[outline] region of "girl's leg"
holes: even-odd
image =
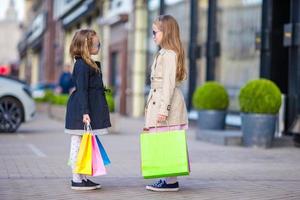
[[[71,139],[70,152],[70,162],[72,170],[73,171],[75,169],[77,157],[79,150],[80,145],[82,136],[75,135],[71,135]],[[83,178],[81,174],[79,174],[73,173],[73,182],[78,182],[76,183],[82,182]]]
[[[77,157],[79,150],[82,136],[74,135],[72,135],[71,138],[71,143],[70,156],[70,160],[72,171],[75,169]],[[88,180],[86,176],[82,174],[79,174],[73,173],[73,182],[78,183],[85,183],[84,187],[88,190],[90,189],[94,189],[101,188],[101,185]]]
[[[147,190],[156,191],[164,192],[165,191],[167,192],[174,191],[174,192],[179,190],[179,184],[177,180],[177,177],[166,177],[168,178],[160,179],[156,182],[151,185],[147,185],[146,188]]]
[[[177,182],[178,182],[177,177],[166,177],[165,180],[167,184],[173,184]]]

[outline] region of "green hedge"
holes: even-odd
[[[194,108],[200,110],[225,110],[228,108],[229,102],[229,98],[228,94],[226,90],[222,85],[217,82],[213,81],[209,81],[197,88],[193,95],[192,101],[193,105]]]
[[[52,90],[46,90],[45,93],[44,97],[40,98],[35,98],[34,100],[37,102],[42,103],[51,102],[55,95],[54,94]]]
[[[239,100],[240,110],[243,112],[248,113],[271,114],[277,114],[279,111],[282,102],[281,97],[281,92],[277,85],[271,81],[266,79],[259,79],[257,80],[253,80],[248,82],[245,86],[241,88],[239,95]]]
[[[45,92],[45,96],[42,98],[35,98],[35,101],[41,103],[50,103],[56,105],[67,105],[68,100],[69,96],[70,95],[62,94],[56,94],[52,91],[50,90],[46,90]]]
[[[65,95],[61,94],[59,95],[54,95],[52,100],[51,103],[55,105],[67,105],[68,99],[69,99],[69,95],[63,94]]]
[[[113,96],[111,92],[106,92],[105,95],[108,105],[109,109],[110,112],[114,112],[115,110],[115,105]]]
[[[68,99],[69,99],[69,95],[63,94],[56,94],[52,91],[51,90],[47,90],[45,93],[45,96],[42,98],[35,98],[35,101],[41,103],[50,103],[54,105],[67,105]],[[115,106],[113,96],[111,92],[105,92],[105,94],[108,105],[110,112],[114,112]]]

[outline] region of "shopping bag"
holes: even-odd
[[[166,177],[179,176],[189,175],[189,165],[187,149],[186,135],[184,130],[175,130],[173,131],[160,132],[152,133],[142,133],[140,137],[141,147],[141,164],[142,174],[145,179],[154,178]]]
[[[100,140],[97,135],[96,137],[95,135],[97,142],[103,161],[105,166],[109,165],[111,162],[101,142],[100,141]]]
[[[106,171],[102,157],[97,143],[96,137],[94,134],[92,137],[92,176],[96,176],[105,175],[106,173]]]
[[[191,173],[191,164],[189,163],[191,163],[189,154],[188,145],[187,147],[187,153],[188,165],[189,173]]]
[[[75,168],[73,172],[79,174],[93,175],[92,174],[92,134],[88,132],[87,132],[83,134],[78,154]]]

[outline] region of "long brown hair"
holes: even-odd
[[[160,45],[163,48],[175,51],[175,52],[177,56],[177,61],[176,80],[178,81],[182,81],[187,78],[187,73],[184,61],[185,56],[184,54],[184,50],[180,39],[180,35],[179,26],[175,18],[170,15],[160,15],[154,22],[154,23],[159,29],[159,30],[163,32],[163,36],[162,41]]]
[[[72,58],[73,59],[76,57],[82,57],[82,58],[87,64],[93,68],[98,72],[99,72],[99,69],[97,65],[93,59],[92,60],[91,56],[89,52],[89,49],[92,48],[93,42],[92,38],[96,36],[96,32],[94,30],[90,29],[81,29],[77,31],[76,32],[72,40],[69,51]]]

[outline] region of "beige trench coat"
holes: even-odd
[[[155,59],[152,65],[151,70],[151,89],[146,103],[145,112],[145,128],[170,125],[170,126],[177,125],[188,124],[187,111],[183,95],[179,87],[180,83],[176,81],[176,53],[171,50],[161,49]],[[159,114],[167,116],[167,122],[158,123],[156,122]]]

